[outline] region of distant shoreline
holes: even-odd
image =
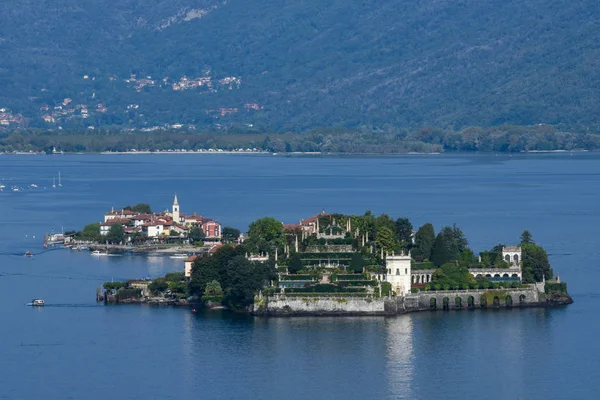
[[[479,155],[485,155],[500,154],[504,155],[541,154],[566,153],[596,153],[597,151],[583,149],[563,150],[534,150],[515,152],[500,152],[496,151],[488,152],[479,151],[467,152],[457,151],[435,152],[407,152],[385,153],[375,153],[371,152],[361,153],[329,152],[284,152],[250,151],[208,150],[200,151],[194,150],[180,151],[133,151],[113,152],[109,151],[99,152],[64,152],[48,154],[41,152],[0,152],[0,156],[15,156],[19,155],[34,156],[42,156],[51,155],[55,156],[68,155],[172,155],[176,154],[197,155],[256,155],[309,156],[313,155],[324,156],[393,156],[416,155],[468,154]]]

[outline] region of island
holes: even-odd
[[[114,303],[163,304],[225,309],[252,313],[259,316],[328,315],[394,315],[418,311],[455,310],[525,307],[553,307],[573,303],[567,291],[567,286],[551,268],[546,250],[535,242],[530,232],[524,231],[516,245],[499,244],[476,255],[469,247],[467,238],[456,225],[444,227],[436,233],[432,223],[426,223],[415,232],[409,218],[393,219],[386,214],[376,215],[368,211],[362,216],[322,212],[293,224],[286,224],[271,217],[261,218],[251,223],[246,236],[241,234],[234,240],[221,240],[212,244],[209,250],[187,255],[181,272],[168,274],[162,278],[105,283],[97,292],[97,300]]]
[[[79,232],[71,231],[58,235],[45,235],[45,245],[50,244],[62,243],[73,250],[92,250],[97,255],[105,255],[113,253],[166,253],[182,255],[188,253],[199,254],[210,250],[224,243],[240,243],[240,231],[230,227],[223,227],[215,219],[199,215],[195,212],[190,214],[184,214],[181,210],[177,195],[175,193],[171,209],[160,212],[153,212],[148,204],[142,203],[116,210],[114,208],[104,214],[102,221],[89,224]]]

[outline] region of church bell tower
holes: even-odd
[[[172,212],[173,222],[179,224],[180,222],[180,209],[178,201],[177,194],[175,194],[172,208]]]

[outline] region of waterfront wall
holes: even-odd
[[[535,286],[529,288],[511,289],[476,290],[442,291],[433,291],[413,293],[402,296],[386,298],[346,297],[307,297],[278,295],[267,297],[257,296],[254,305],[254,314],[259,315],[393,315],[423,311],[460,310],[491,308],[511,308],[544,306],[548,305],[545,300],[544,294],[540,294]]]
[[[383,299],[370,298],[364,297],[305,297],[295,296],[275,295],[275,296],[256,298],[254,305],[254,313],[258,315],[334,315],[338,314],[349,315],[385,315],[385,307]]]

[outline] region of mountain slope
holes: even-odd
[[[103,6],[94,1],[9,0],[0,4],[0,51],[11,56],[0,59],[0,105],[31,118],[32,125],[42,125],[40,107],[53,107],[67,97],[96,111],[98,102],[108,110],[85,119],[60,115],[53,124],[117,124],[141,126],[166,123],[190,123],[203,126],[219,123],[244,123],[275,130],[302,130],[317,126],[340,125],[453,126],[544,123],[574,127],[598,127],[600,96],[600,68],[599,10],[598,1],[534,0],[453,0],[367,2],[334,0],[294,2],[282,0],[126,1],[107,0]],[[189,79],[211,78],[211,87],[203,85],[187,90],[173,90],[173,84],[185,76]],[[135,73],[136,82],[150,75],[152,83],[137,90],[135,83],[123,81]],[[139,108],[126,110],[132,104]]]

